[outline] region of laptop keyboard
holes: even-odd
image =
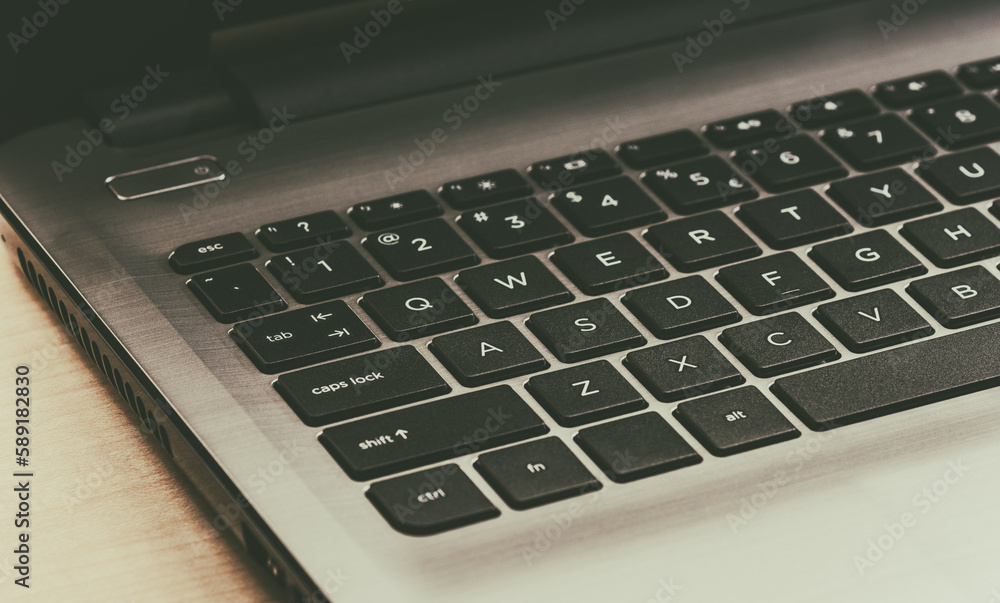
[[[769,392],[812,430],[828,429],[1000,384],[1000,325],[993,324],[921,341],[941,329],[956,329],[1000,317],[1000,281],[982,267],[965,265],[1000,255],[1000,201],[988,208],[944,206],[931,188],[954,205],[965,206],[1000,196],[1000,155],[982,145],[1000,140],[1000,105],[988,93],[968,92],[947,72],[931,72],[874,86],[871,97],[858,89],[790,105],[787,113],[767,109],[706,125],[700,135],[685,129],[621,144],[615,156],[598,148],[531,164],[525,174],[511,168],[443,184],[436,194],[460,214],[451,221],[433,194],[420,190],[357,204],[346,211],[352,223],[369,234],[360,241],[364,252],[345,240],[352,228],[332,210],[261,225],[256,239],[273,255],[264,264],[277,286],[250,263],[259,249],[241,232],[181,245],[168,259],[196,296],[262,373],[279,374],[273,385],[306,426],[323,427],[319,441],[354,481],[377,480],[365,492],[372,503],[396,529],[409,534],[430,534],[499,516],[501,510],[453,463],[396,476],[428,465],[475,454],[474,467],[511,509],[526,509],[601,489],[603,483],[578,459],[582,452],[613,482],[626,482],[690,466],[703,460],[687,440],[692,437],[712,455],[724,457],[799,437],[800,433],[748,376],[774,379]],[[956,71],[963,85],[978,92],[1000,86],[1000,58],[962,66]],[[432,355],[465,388],[479,388],[458,396],[428,360]],[[649,407],[676,402],[673,414],[688,434],[682,434]],[[546,422],[579,429],[571,446],[549,433]],[[524,377],[524,388],[548,417],[541,416],[505,380]],[[814,311],[817,326],[795,309],[822,301]],[[906,281],[907,299],[884,285]],[[860,356],[842,360],[834,341]],[[955,270],[925,278],[929,265]],[[557,275],[569,280],[584,297],[575,296]],[[373,332],[359,316],[365,313],[381,332]],[[362,292],[356,305],[337,298]],[[974,363],[958,351],[982,351]],[[899,166],[917,162],[916,178]],[[288,310],[285,293],[304,306]],[[923,308],[939,325],[930,324],[914,308]],[[839,298],[829,282],[853,294]],[[812,269],[795,250],[798,249],[821,269]],[[637,180],[622,165],[642,171]]]

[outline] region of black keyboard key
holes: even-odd
[[[762,255],[762,251],[753,240],[728,217],[721,212],[716,211],[697,216],[671,221],[651,227],[644,232],[644,238],[665,258],[676,268],[683,272],[694,272]]]
[[[478,321],[471,309],[438,277],[368,293],[358,300],[361,306],[393,341],[407,341],[456,329],[474,324]]]
[[[448,464],[443,466],[374,483],[366,490],[366,496],[393,527],[403,533],[414,535],[428,535],[467,525],[499,516],[499,512],[456,464]]]
[[[705,130],[705,135],[712,143],[721,148],[730,149],[770,138],[789,137],[795,133],[795,128],[787,118],[779,112],[772,109],[765,110],[709,124]]]
[[[726,267],[719,271],[717,278],[734,297],[754,314],[761,315],[780,311],[803,305],[833,296],[833,290],[797,256],[789,251],[732,266]]]
[[[940,267],[952,267],[1000,255],[1000,230],[987,218],[975,208],[967,208],[908,223],[903,226],[901,233],[916,247],[936,265]]]
[[[370,231],[402,225],[438,216],[443,213],[443,209],[426,190],[416,190],[397,195],[357,204],[348,209],[348,215],[362,228]]]
[[[859,90],[850,90],[842,92],[815,98],[797,103],[790,108],[789,113],[797,122],[807,129],[817,129],[879,114],[879,108],[866,94]]]
[[[602,486],[558,437],[549,437],[481,455],[474,464],[476,468],[510,506],[515,509],[526,509],[599,490]]]
[[[182,245],[168,256],[168,263],[173,270],[180,274],[189,274],[200,271],[224,266],[257,257],[258,253],[243,234],[237,232],[206,239]]]
[[[1000,323],[981,327],[849,360],[777,380],[771,390],[802,420],[813,430],[826,430],[1000,385]]]
[[[622,299],[623,304],[659,339],[670,339],[741,321],[740,313],[701,276],[691,276],[682,279],[669,281],[629,292]]]
[[[532,377],[526,384],[526,389],[559,424],[565,426],[575,426],[647,408],[648,404],[641,395],[606,359]]]
[[[526,200],[510,202],[488,208],[466,212],[459,217],[459,223],[480,247],[491,257],[501,259],[545,249],[574,241],[573,237],[565,227],[533,197]]]
[[[513,169],[506,169],[448,183],[440,187],[438,192],[451,206],[457,209],[464,209],[478,207],[489,204],[531,195],[532,191],[531,186],[520,173]]]
[[[963,269],[913,282],[906,291],[939,322],[947,328],[958,328],[992,319],[1000,316],[1000,281],[982,266],[973,266]]]
[[[995,58],[962,65],[958,71],[958,76],[968,87],[978,90],[987,90],[1000,87],[1000,57]]]
[[[820,333],[799,314],[792,312],[755,322],[728,328],[722,332],[719,340],[757,377],[768,377],[837,359],[841,355]]]
[[[380,477],[426,464],[465,455],[544,434],[550,431],[542,420],[508,385],[495,387],[392,411],[327,428],[321,434],[319,439],[350,477],[359,481]]]
[[[737,172],[721,158],[714,156],[699,159],[644,173],[641,180],[675,212],[686,215],[754,199],[758,196],[758,192]]]
[[[961,205],[965,205],[990,198],[1000,196],[1000,156],[990,148],[985,147],[969,151],[944,156],[920,165],[917,173],[951,202]]]
[[[874,94],[878,100],[888,107],[894,109],[900,109],[935,100],[961,94],[962,90],[950,75],[942,71],[935,71],[881,83],[875,87]]]
[[[314,248],[297,251],[274,257],[266,263],[267,268],[292,294],[297,301],[304,303],[311,303],[380,287],[384,284],[383,279],[352,245],[346,242],[334,241]]]
[[[810,253],[810,257],[838,282],[841,286],[850,291],[859,291],[924,274],[928,271],[907,249],[888,233],[882,230],[875,230],[816,246]]]
[[[770,140],[761,145],[741,150],[735,153],[733,160],[747,176],[751,177],[769,192],[782,192],[814,185],[847,176],[847,170],[811,137],[804,135],[800,135],[780,141]]]
[[[186,284],[218,321],[226,323],[266,315],[286,309],[288,305],[251,264],[241,264],[194,276]]]
[[[632,179],[626,176],[580,187],[575,187],[553,195],[551,201],[572,223],[579,231],[588,236],[600,236],[667,219],[666,214]]]
[[[636,286],[664,279],[669,275],[662,265],[633,237],[628,232],[603,238],[563,247],[553,252],[551,259],[584,293],[594,295]]]
[[[941,146],[947,149],[962,149],[994,141],[1000,140],[1000,106],[981,95],[970,95],[962,98],[938,102],[912,110],[911,118],[926,134]]]
[[[400,280],[412,280],[474,265],[479,263],[479,258],[473,251],[449,225],[442,220],[433,220],[404,226],[394,230],[368,236],[362,242],[365,247],[392,276]]]
[[[605,151],[601,149],[593,149],[533,164],[528,169],[529,174],[545,191],[551,191],[617,175],[622,172],[621,166]]]
[[[739,208],[736,215],[770,246],[776,249],[788,249],[851,233],[854,228],[814,190],[809,189],[745,204]]]
[[[572,301],[574,297],[562,283],[534,256],[526,256],[464,270],[458,274],[457,283],[487,315],[493,318],[503,318]]]
[[[451,389],[422,356],[411,345],[393,348],[321,365],[282,375],[275,381],[274,386],[306,425],[315,427],[351,418],[449,393]]]
[[[625,358],[624,365],[659,401],[670,402],[698,396],[741,384],[746,380],[731,363],[702,335],[630,352]]]
[[[343,238],[351,234],[350,229],[334,211],[323,211],[308,215],[263,225],[257,230],[256,235],[268,249],[274,252],[280,252],[318,244],[325,244],[333,240]]]
[[[563,362],[576,362],[644,345],[646,341],[630,322],[607,299],[594,299],[583,302],[534,314],[528,319],[527,324],[539,339]]]
[[[709,150],[706,144],[693,132],[689,130],[679,130],[624,143],[616,149],[619,156],[626,164],[635,169],[642,169],[677,161],[688,159],[707,154]]]
[[[319,305],[293,310],[279,314],[236,324],[229,334],[263,373],[275,373],[345,356],[378,347],[379,341],[344,301],[336,300]]]
[[[673,414],[714,456],[727,456],[796,438],[802,435],[769,400],[756,387],[746,387],[679,404]]]
[[[581,430],[575,438],[576,442],[605,473],[608,478],[616,482],[628,482],[700,463],[702,459],[686,441],[658,414],[650,412]]]
[[[870,119],[827,130],[822,135],[823,141],[854,168],[863,171],[869,171],[933,157],[937,152],[929,141],[916,132],[905,120],[894,114],[885,114]]]
[[[549,364],[516,327],[509,322],[502,321],[438,337],[431,341],[429,348],[461,384],[471,387],[497,382],[508,378],[535,372],[548,368]]]
[[[850,350],[857,353],[866,352],[910,341],[933,334],[933,328],[894,291],[885,289],[821,305],[816,309],[816,317]]]
[[[939,211],[943,208],[942,204],[925,188],[900,168],[857,177],[832,183],[827,194],[835,201],[852,217],[866,227],[879,226]]]

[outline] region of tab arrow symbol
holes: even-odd
[[[345,335],[350,335],[349,331],[346,329],[339,329],[337,330],[336,330],[332,333],[328,334],[328,336],[335,336],[339,338]]]
[[[395,432],[395,436],[403,438],[404,440],[408,438],[407,437],[408,432],[409,431],[400,429]]]
[[[324,320],[329,317],[332,316],[332,313],[325,313],[325,314],[321,312],[315,315],[311,315],[311,318],[316,322],[323,320]]]

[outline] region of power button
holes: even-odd
[[[108,177],[105,181],[112,193],[120,200],[131,200],[169,191],[195,186],[206,183],[225,179],[226,174],[213,157],[199,156]]]

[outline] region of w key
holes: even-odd
[[[571,301],[574,297],[568,290],[542,263],[537,257],[531,255],[500,262],[496,262],[463,271],[458,274],[457,283],[489,317],[502,318]]]

